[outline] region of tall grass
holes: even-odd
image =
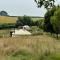
[[[47,58],[48,56],[50,59],[50,55],[54,53],[54,54],[58,52],[60,52],[60,42],[57,40],[53,38],[49,37],[45,35],[39,35],[41,36],[37,35],[39,36],[23,36],[8,38],[0,38],[0,55],[1,57],[2,55],[1,60],[3,60],[4,57],[4,60],[42,60]],[[8,57],[9,57],[9,58],[8,59]]]

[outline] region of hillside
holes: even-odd
[[[0,24],[11,23],[16,23],[17,19],[18,16],[0,16]],[[38,21],[36,20],[45,19],[43,17],[39,17],[35,16],[37,17],[33,16],[30,16],[33,21]],[[22,17],[24,16],[19,16]]]
[[[0,16],[0,24],[9,23],[16,23],[17,17],[12,17],[4,16]]]

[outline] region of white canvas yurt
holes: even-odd
[[[12,36],[24,35],[30,35],[32,34],[28,31],[24,29],[17,29],[19,30],[16,29],[12,34]]]
[[[28,25],[26,25],[22,27],[24,28],[22,29],[30,30],[30,27]]]

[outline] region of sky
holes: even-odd
[[[37,6],[35,2],[33,1],[35,0],[0,0],[0,11],[5,11],[11,16],[21,16],[25,15],[32,16],[40,16],[40,17],[44,16],[45,12],[46,14],[46,9],[42,7],[43,8],[37,8]],[[55,0],[58,1],[55,3],[58,4],[60,3],[60,0],[57,0],[59,1]]]

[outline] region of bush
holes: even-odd
[[[26,16],[22,16],[24,17],[18,17],[18,19],[16,23],[17,28],[19,26],[29,25],[30,26],[34,25],[33,24],[33,22],[30,17]]]
[[[36,26],[32,26],[30,32],[31,30],[32,35],[43,35],[43,30]]]
[[[15,24],[0,24],[0,29],[6,29],[11,28],[15,28]]]

